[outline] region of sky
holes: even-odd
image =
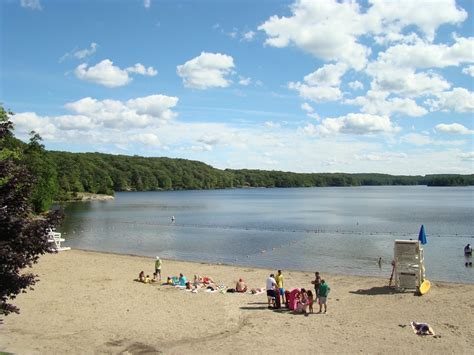
[[[474,174],[474,21],[474,2],[447,0],[367,0],[362,1],[306,0],[287,1],[269,0],[70,0],[2,0],[0,4],[0,103],[14,113],[15,135],[26,141],[32,129],[40,134],[47,149],[76,152],[91,152],[191,159],[201,161],[221,169],[255,169],[306,172],[384,173],[410,175],[440,173]]]

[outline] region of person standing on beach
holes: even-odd
[[[159,280],[160,282],[162,278],[161,273],[162,262],[160,258],[161,257],[156,256],[155,267],[155,273],[157,278],[158,276]]]
[[[279,295],[281,296],[282,302],[283,303],[285,303],[285,291],[284,287],[282,271],[280,270],[278,270],[275,280],[277,284]]]
[[[321,280],[321,284],[319,286],[319,294],[318,296],[320,308],[319,309],[319,313],[323,312],[322,311],[323,305],[324,307],[324,313],[328,312],[327,311],[327,299],[330,289],[329,285],[327,284],[326,284],[325,280]]]
[[[266,282],[266,286],[268,303],[268,308],[272,308],[272,305],[275,297],[276,297],[274,289],[277,285],[276,283],[274,274],[272,274],[267,278]]]
[[[315,293],[315,297],[318,298],[319,294],[319,287],[321,283],[321,278],[319,272],[315,272],[315,281],[314,279],[311,283],[314,285]]]

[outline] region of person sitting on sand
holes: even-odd
[[[187,279],[186,278],[182,273],[179,274],[179,278],[178,285],[181,286],[186,286]]]
[[[237,283],[236,284],[236,288],[235,286],[236,292],[238,292],[243,293],[247,291],[247,286],[241,277]]]
[[[168,276],[167,279],[166,284],[169,285],[173,285],[173,283],[172,278]]]
[[[150,283],[151,281],[151,279],[149,275],[145,275],[147,276],[145,277],[143,282],[146,283]]]
[[[298,296],[298,300],[297,307],[296,311],[298,312],[307,313],[308,303],[308,298],[307,291],[303,288],[302,288]]]
[[[201,281],[206,285],[213,284],[215,283],[213,279],[210,277],[205,276],[203,277],[202,277]]]
[[[138,278],[140,282],[145,282],[145,275],[144,271],[142,271],[139,273],[139,277]]]

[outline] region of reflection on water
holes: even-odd
[[[263,189],[117,193],[114,201],[71,203],[67,205],[65,221],[61,229],[66,235],[68,245],[76,248],[179,259],[287,269],[313,270],[390,277],[394,239],[416,239],[421,224],[425,225],[428,237],[425,253],[428,277],[433,279],[474,283],[474,269],[464,268],[463,246],[468,243],[473,244],[474,217],[474,188],[431,188],[420,186],[400,187],[383,187],[278,189]],[[380,270],[377,261],[380,256],[385,261]],[[173,223],[171,216],[177,217]]]

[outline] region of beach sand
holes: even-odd
[[[267,353],[271,352],[336,353],[474,353],[474,285],[434,282],[429,293],[421,297],[415,296],[413,292],[396,293],[387,287],[388,280],[379,278],[322,274],[331,288],[328,303],[328,314],[311,314],[307,316],[292,313],[286,310],[276,311],[267,309],[266,295],[208,293],[201,290],[196,294],[166,286],[144,284],[133,281],[141,270],[150,275],[154,272],[154,259],[150,258],[73,250],[43,257],[33,270],[41,278],[34,290],[20,295],[14,302],[21,308],[21,314],[7,316],[0,328],[0,350],[20,354],[49,353],[163,353],[167,354],[206,353]],[[196,273],[223,282],[231,288],[240,276],[252,287],[265,287],[265,280],[271,271],[263,269],[163,260],[163,272],[165,276],[183,273],[190,278]],[[286,289],[300,287],[311,288],[312,272],[284,271]],[[409,325],[410,321],[427,322],[441,338],[415,335]]]

